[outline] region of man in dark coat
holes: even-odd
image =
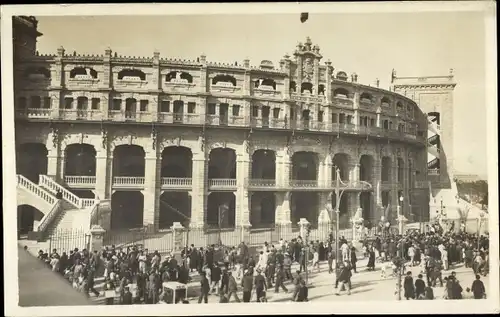
[[[198,301],[198,303],[202,303],[202,299],[204,302],[204,303],[208,303],[208,294],[210,290],[210,284],[206,276],[206,273],[202,271],[200,274],[201,278],[200,283],[201,288],[200,289],[200,293]]]
[[[485,287],[483,283],[480,279],[480,275],[478,274],[477,273],[476,278],[473,282],[471,288],[472,294],[473,292],[474,299],[481,299],[485,298]]]
[[[241,282],[243,290],[243,302],[250,302],[252,290],[253,288],[253,277],[251,271],[247,271],[244,275]]]
[[[425,283],[422,278],[423,278],[422,274],[419,274],[417,279],[415,281],[415,298],[418,299],[422,299],[422,297],[425,297]]]

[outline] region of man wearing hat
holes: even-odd
[[[201,303],[203,299],[204,303],[208,303],[208,294],[210,290],[210,285],[208,280],[204,271],[203,271],[199,273],[201,277],[200,284],[201,288],[200,289],[200,295],[198,301],[198,303]]]
[[[263,275],[262,274],[262,270],[260,269],[256,269],[257,275],[254,280],[256,292],[257,302],[260,302],[263,297],[265,296],[265,292],[267,289],[266,281]]]
[[[242,279],[243,297],[243,302],[250,302],[252,290],[253,288],[253,271],[247,270],[245,270],[244,275]]]

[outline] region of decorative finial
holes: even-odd
[[[454,70],[455,69],[451,68],[449,70],[449,75],[452,76],[454,75]]]
[[[392,69],[391,82],[392,83],[394,83],[394,81],[396,78],[396,73],[395,69]]]

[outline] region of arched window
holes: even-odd
[[[364,92],[366,93],[362,93],[360,97],[360,101],[362,102],[366,102],[371,103],[373,99],[372,95],[369,95],[371,94]]]
[[[216,75],[212,80],[212,85],[219,85],[219,83],[229,83],[233,86],[236,87],[236,80],[233,76],[227,75]]]
[[[339,71],[336,76],[336,79],[344,81],[347,81],[348,77],[346,73],[342,71]]]
[[[398,101],[396,105],[398,113],[400,111],[402,111],[404,110],[404,108],[402,103]]]
[[[349,98],[349,91],[343,88],[338,88],[334,90],[334,97],[341,98]]]
[[[383,97],[381,100],[381,105],[384,106],[389,106],[391,102],[391,100],[387,97]]]
[[[146,76],[145,73],[140,70],[136,69],[122,69],[118,74],[118,79],[121,80],[139,80],[143,81],[146,80]]]
[[[296,92],[296,83],[295,81],[291,81],[290,84],[290,89],[292,92]]]
[[[313,87],[312,83],[306,82],[305,82],[301,84],[301,93],[303,93],[307,91],[311,94],[312,93],[312,89]]]
[[[192,83],[193,81],[193,76],[186,72],[174,71],[172,71],[166,75],[166,82],[177,82]]]
[[[70,72],[70,78],[97,78],[97,71],[94,70],[94,69],[87,67],[74,67]]]

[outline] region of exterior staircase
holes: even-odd
[[[43,241],[57,230],[62,229],[89,228],[92,215],[97,208],[98,203],[93,199],[87,199],[78,197],[46,175],[40,175],[39,180],[39,184],[35,184],[22,175],[17,175],[17,204],[20,205],[26,204],[34,207],[41,211],[44,215],[39,224],[34,227],[34,234],[31,234],[32,239]],[[58,193],[62,194],[62,199],[56,198]]]

